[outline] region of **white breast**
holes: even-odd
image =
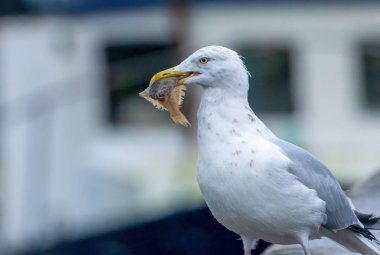
[[[323,220],[324,202],[318,198],[315,191],[309,189],[297,181],[295,177],[286,171],[289,160],[276,145],[270,142],[273,135],[252,112],[243,105],[232,107],[221,107],[218,102],[208,102],[203,100],[198,113],[198,181],[205,200],[216,219],[222,224],[231,230],[239,234],[278,243],[293,243],[298,242],[287,232],[301,231],[316,232]],[[300,208],[299,204],[306,205]]]

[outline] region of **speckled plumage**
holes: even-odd
[[[262,239],[277,244],[301,244],[306,254],[310,254],[307,240],[327,236],[350,249],[367,254],[380,254],[372,245],[358,234],[345,229],[352,224],[364,230],[363,226],[357,218],[348,199],[328,169],[308,152],[275,136],[252,111],[247,101],[248,83],[248,73],[241,59],[236,52],[220,46],[210,46],[198,50],[174,69],[178,71],[192,71],[200,74],[186,80],[185,86],[200,85],[205,89],[198,112],[198,181],[205,200],[212,213],[221,224],[242,237],[245,254],[249,254],[257,239]],[[204,65],[198,60],[202,57],[208,57],[208,62]]]

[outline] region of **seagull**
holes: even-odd
[[[151,84],[162,78],[177,77],[181,84],[188,86],[198,85],[204,88],[197,115],[198,125],[198,162],[197,179],[205,201],[216,220],[228,229],[240,235],[243,243],[244,255],[249,255],[259,239],[278,244],[300,244],[305,255],[310,255],[309,240],[325,237],[329,238],[351,251],[367,255],[380,254],[380,252],[371,241],[380,243],[368,229],[380,229],[380,218],[376,216],[357,212],[351,202],[327,167],[307,151],[276,136],[255,114],[248,103],[249,73],[244,64],[242,58],[234,51],[221,46],[207,46],[196,51],[177,66],[157,73],[151,78]]]

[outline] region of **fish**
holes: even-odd
[[[155,82],[143,91],[139,93],[139,96],[146,100],[158,109],[168,111],[173,122],[179,125],[190,128],[191,124],[180,110],[185,96],[186,87],[182,84],[178,84],[179,79],[175,77],[169,77],[160,79]]]

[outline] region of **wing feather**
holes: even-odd
[[[288,171],[297,177],[299,181],[309,188],[314,189],[317,193],[320,199],[324,200],[326,204],[326,211],[327,219],[324,225],[327,229],[334,230],[344,229],[352,225],[362,226],[357,217],[346,195],[337,181],[326,166],[325,166],[307,151],[295,145],[280,139],[274,141],[283,151],[291,161],[291,163],[288,168]]]

